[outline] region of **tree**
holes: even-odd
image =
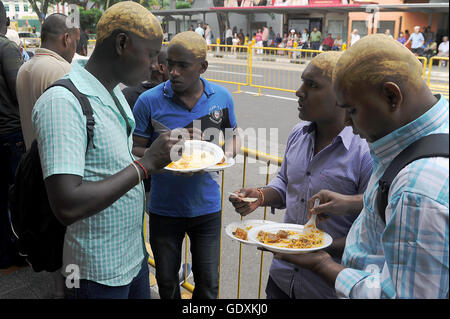
[[[229,22],[228,15],[225,13],[217,11],[216,14],[217,14],[218,26],[219,26],[220,38],[224,35],[226,28],[227,25],[229,25]],[[213,0],[213,3],[214,7],[224,7],[224,0]]]
[[[86,29],[91,33],[95,33],[96,27],[97,24],[102,14],[101,10],[96,8],[92,8],[88,10],[83,9],[85,8],[80,8],[80,26],[81,30],[86,30]]]
[[[57,2],[54,0],[43,0],[39,1],[40,5],[40,8],[38,5],[38,1],[34,0],[28,0],[33,10],[37,15],[42,26],[42,24],[47,14],[48,7],[50,4],[54,4]]]

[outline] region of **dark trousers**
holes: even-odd
[[[8,194],[10,186],[13,184],[16,170],[21,157],[25,151],[25,147],[21,131],[14,133],[0,136],[0,268],[7,268],[14,264],[18,259],[18,252],[14,243],[14,238],[15,238],[11,229],[10,220]]]
[[[320,42],[311,42],[310,44],[311,50],[319,50],[320,46]],[[314,57],[318,54],[314,52],[313,54],[312,52],[312,57]]]
[[[79,288],[65,288],[65,292],[67,299],[150,299],[150,290],[148,260],[144,258],[141,269],[137,275],[133,279],[130,284],[122,286],[108,286],[92,281],[82,279],[79,284]]]
[[[193,294],[193,299],[216,299],[218,295],[219,275],[220,234],[221,222],[221,212],[215,213],[189,218],[163,216],[151,213],[150,216],[150,243],[155,259],[156,276],[160,297],[162,299],[181,299],[178,273],[181,263],[182,249],[182,245],[186,232],[190,240],[190,249],[192,256],[192,270],[195,282],[195,288]]]
[[[266,299],[294,299],[296,298],[292,298],[284,292],[284,291],[280,289],[270,275],[269,276],[268,281],[266,287]]]
[[[312,42],[310,43],[311,49],[312,50],[319,50],[320,46],[320,42]]]
[[[226,45],[231,45],[233,44],[232,41],[233,38],[231,37],[227,38],[226,39]],[[231,47],[227,47],[227,50],[225,51],[231,51]]]

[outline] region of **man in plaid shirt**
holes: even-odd
[[[349,231],[341,264],[335,263],[328,254],[322,251],[303,255],[276,255],[274,256],[312,270],[335,287],[338,297],[347,298],[448,298],[449,262],[448,255],[449,221],[449,159],[441,157],[424,158],[413,162],[402,169],[393,181],[390,189],[384,222],[377,210],[376,201],[379,180],[390,163],[398,154],[412,143],[425,136],[449,132],[449,120],[448,101],[441,95],[434,96],[421,78],[421,64],[409,50],[394,40],[382,35],[371,35],[360,40],[342,55],[333,74],[334,87],[339,105],[347,110],[346,122],[353,127],[354,132],[367,139],[374,162],[373,172],[361,203],[339,194],[323,191],[311,198],[310,202],[318,196],[323,204],[312,213],[324,212],[338,214],[361,212]]]

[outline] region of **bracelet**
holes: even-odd
[[[136,170],[136,171],[138,175],[138,184],[140,184],[142,180],[140,171],[139,169],[134,162],[132,163],[131,163]]]
[[[260,206],[262,206],[264,202],[264,196],[263,192],[261,188],[257,188],[257,190],[259,193],[261,197],[261,201]]]
[[[148,179],[148,173],[144,166],[137,160],[135,160],[134,163],[138,164],[142,169],[143,170],[145,175],[145,179]]]

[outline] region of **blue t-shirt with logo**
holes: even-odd
[[[136,125],[134,135],[148,139],[152,143],[159,135],[160,129],[165,127],[169,129],[194,127],[199,128],[203,131],[205,140],[218,144],[220,131],[227,137],[227,131],[236,128],[236,120],[234,112],[234,104],[230,93],[224,88],[201,78],[204,85],[204,93],[191,111],[180,103],[171,87],[170,81],[165,82],[141,94],[133,109]],[[152,181],[148,206],[149,212],[160,215],[175,217],[194,217],[217,212],[221,210],[220,199],[220,190],[217,172],[198,174],[191,176],[175,175],[169,171],[151,175]]]

